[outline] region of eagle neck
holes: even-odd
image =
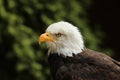
[[[50,65],[50,70],[51,74],[53,77],[54,79],[54,76],[59,68],[63,65],[64,65],[64,59],[63,61],[64,57],[59,55],[56,53],[53,54],[50,54],[48,57],[49,67]]]

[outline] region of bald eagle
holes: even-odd
[[[40,35],[39,39],[39,43],[43,42],[47,42],[46,43],[48,47],[48,61],[50,65],[50,69],[53,80],[120,80],[120,62],[119,62],[104,54],[99,52],[94,51],[89,49],[84,46],[84,42],[81,34],[77,27],[67,22],[62,21],[51,24],[48,28],[47,28],[45,33]]]

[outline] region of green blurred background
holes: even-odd
[[[46,45],[38,45],[38,38],[40,34],[44,32],[47,27],[52,23],[59,21],[67,21],[78,27],[82,33],[84,38],[86,47],[95,50],[102,52],[103,52],[117,60],[120,60],[120,54],[117,54],[120,48],[118,45],[120,45],[120,43],[118,43],[120,40],[118,37],[120,33],[118,23],[119,23],[117,19],[117,5],[116,1],[110,0],[0,0],[0,80],[51,80],[49,68],[47,61],[47,52]]]

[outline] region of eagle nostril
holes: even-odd
[[[49,36],[49,34],[46,34],[46,36]]]

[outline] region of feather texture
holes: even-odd
[[[50,55],[48,60],[50,65],[51,75],[52,73],[53,80],[120,80],[120,67],[119,62],[114,60],[108,56],[103,54],[103,53],[96,52],[88,49],[84,49],[83,52],[80,53],[76,55],[72,54],[75,56],[71,57],[65,57],[61,55],[53,54]]]

